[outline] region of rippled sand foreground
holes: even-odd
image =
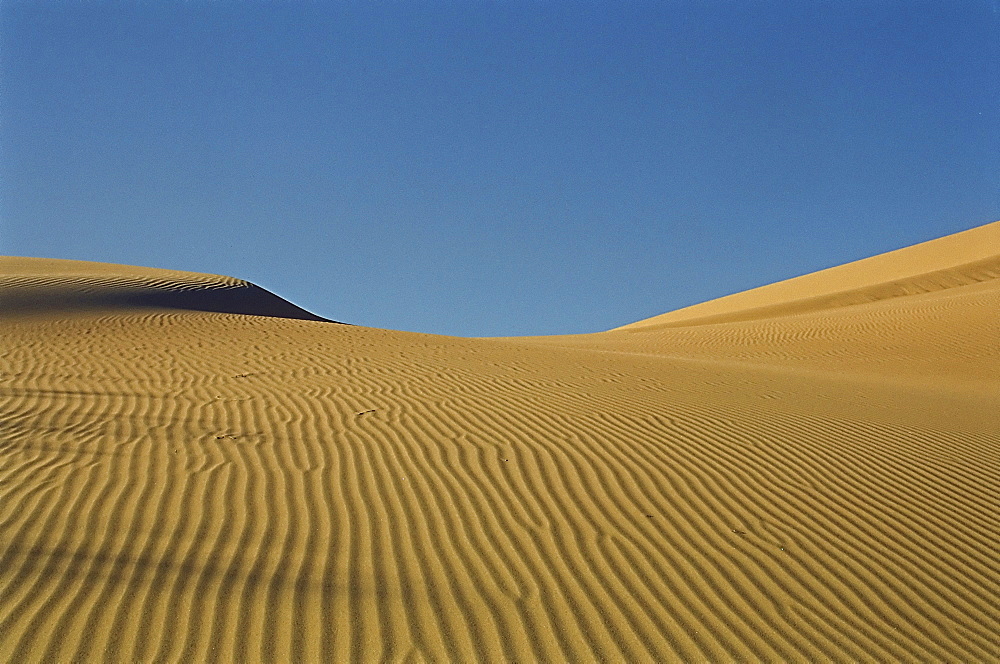
[[[729,662],[1000,661],[1000,222],[978,229],[598,334],[519,339],[466,339],[369,329],[324,321],[244,281],[207,275],[43,259],[0,258],[0,661],[652,661]]]

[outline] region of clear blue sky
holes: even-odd
[[[577,2],[494,0],[387,2],[228,1],[60,2],[2,0],[0,12],[0,254],[69,258],[218,273],[249,279],[323,316],[369,326],[467,336],[593,332],[1000,219],[1000,4],[994,0]]]

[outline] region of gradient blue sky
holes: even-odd
[[[321,315],[361,325],[466,336],[548,334],[598,331],[724,295],[1000,220],[1000,6],[994,0],[553,2],[549,1],[385,2],[68,2],[2,0],[0,15],[0,254],[69,258],[218,273],[249,279]]]

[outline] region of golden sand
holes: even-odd
[[[0,258],[0,661],[532,661],[849,662],[1000,661],[1000,223],[593,335],[470,340],[327,323],[246,282],[208,275],[56,260]]]

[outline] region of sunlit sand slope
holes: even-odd
[[[1000,361],[997,356],[997,279],[983,278],[947,289],[768,319],[539,339],[458,339],[290,319],[147,305],[21,307],[0,316],[0,660],[561,661],[1000,661],[1000,512]],[[139,273],[116,265],[115,278],[91,289],[114,289]],[[45,278],[76,288],[73,276]]]
[[[1000,221],[977,228],[884,254],[706,302],[627,325],[619,329],[633,329],[750,320],[818,311],[940,290],[995,279],[1000,275]]]

